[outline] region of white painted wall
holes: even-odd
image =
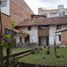
[[[58,31],[60,31],[58,30],[56,30],[56,26],[52,25],[51,24],[49,31],[49,43],[50,45],[54,45],[55,32]],[[57,33],[56,34],[56,44],[61,44],[61,41],[59,41],[59,36],[57,35],[61,35],[61,32]],[[62,25],[60,30],[64,30],[65,29],[67,29],[67,25]]]
[[[56,34],[56,44],[61,44],[61,41],[59,41],[59,35],[61,35],[61,32],[60,32]]]
[[[50,26],[49,33],[49,43],[50,45],[54,45],[54,41],[56,38],[56,44],[60,44],[62,42],[59,41],[59,37],[57,36],[61,33],[56,34],[58,35],[55,34],[56,30],[56,26],[52,25],[54,26]]]
[[[26,27],[24,27],[20,30],[23,32],[25,32],[29,34],[30,36],[30,43],[37,43],[38,45],[38,27],[34,26],[33,27],[32,25],[31,30],[27,30],[29,29]]]
[[[7,4],[3,7],[1,7],[1,12],[5,14],[10,15],[10,0],[7,0],[6,3]]]
[[[54,39],[56,30],[56,26],[52,25],[54,26],[50,26],[49,31],[49,43],[50,45],[54,45]]]
[[[20,37],[18,36],[14,37],[16,38],[16,44],[20,43]]]
[[[28,33],[30,36],[30,43],[37,43],[38,45],[38,27],[34,26],[33,27],[32,25],[31,30],[30,29],[29,31],[27,27],[22,27],[20,30],[20,31]],[[49,43],[50,45],[54,45],[55,32],[59,30],[56,30],[56,26],[55,25],[51,25],[49,29]],[[61,31],[60,33],[57,33],[56,38],[56,44],[61,44],[61,40],[60,42],[59,39],[58,35],[61,35]],[[67,25],[62,25],[61,27],[62,31],[63,29],[67,29]],[[45,39],[43,37],[41,42],[43,43],[41,44],[45,44]]]

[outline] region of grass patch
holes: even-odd
[[[42,50],[39,50],[39,53],[32,54],[27,56],[23,58],[18,59],[19,62],[29,63],[34,64],[49,65],[67,65],[67,48],[57,48],[57,55],[61,57],[60,58],[56,58],[54,54],[54,49],[52,48],[50,48],[50,55],[47,55],[46,53],[47,49],[46,48]]]

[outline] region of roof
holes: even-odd
[[[62,30],[58,31],[55,33],[63,32],[67,31],[67,29]]]
[[[13,28],[12,30],[7,28],[5,28],[6,32],[6,34],[11,34],[9,32],[13,31],[14,33],[21,34],[23,36],[28,36],[29,34],[25,32],[22,31],[22,32],[17,29]]]
[[[36,15],[32,14],[31,16],[32,20],[34,17],[36,18],[43,17],[47,17],[44,15]]]
[[[39,18],[29,19],[25,20],[18,25],[19,26],[30,26],[43,25],[60,25],[64,24],[62,25],[67,24],[67,15],[64,16],[60,17],[47,18],[43,17]]]

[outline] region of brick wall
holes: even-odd
[[[5,29],[5,28],[9,28],[10,26],[9,22],[10,20],[10,16],[7,15],[2,13],[1,16],[2,20],[2,24],[3,34]]]
[[[24,19],[30,19],[31,14],[33,14],[32,10],[31,10],[25,2],[24,0],[10,0],[10,12],[11,20],[15,20],[17,22],[17,26],[21,21],[22,23]]]
[[[63,45],[67,46],[67,31],[65,31],[61,33],[61,39],[62,45]]]

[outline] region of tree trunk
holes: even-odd
[[[7,58],[6,67],[9,67],[10,61],[9,59],[10,55],[10,47],[6,49],[7,53]]]
[[[49,41],[49,36],[47,36],[47,47],[48,45],[47,50],[47,54],[50,54],[50,50]]]
[[[55,56],[57,56],[56,45],[56,35],[55,33],[54,44],[54,52]]]
[[[1,7],[0,8],[0,67],[3,67],[3,47],[1,46],[2,42],[2,24],[1,13]],[[0,0],[0,5],[1,5],[1,1]]]

